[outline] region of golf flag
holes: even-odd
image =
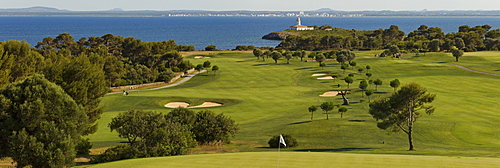
[[[285,141],[282,135],[280,133],[280,136],[279,143],[283,144],[285,147],[286,145]]]

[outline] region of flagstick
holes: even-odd
[[[279,140],[278,142],[278,163],[277,168],[279,168],[280,162],[280,146],[281,142]]]

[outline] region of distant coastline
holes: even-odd
[[[381,11],[340,11],[326,8],[310,11],[237,11],[215,11],[193,10],[179,10],[157,11],[150,10],[136,11],[125,11],[118,8],[102,11],[77,11],[63,10],[55,8],[43,7],[32,7],[28,8],[0,9],[0,16],[84,16],[107,17],[191,17],[298,17],[296,16],[305,17],[385,17],[383,16],[392,17],[451,17],[455,16],[460,17],[500,17],[500,10],[453,10],[449,11],[445,10],[440,10],[400,11],[385,10]]]

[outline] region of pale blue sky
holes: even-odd
[[[420,10],[424,9],[433,10],[500,10],[500,0],[0,0],[0,8],[22,8],[36,6],[44,6],[77,11],[86,10],[107,10],[115,8],[121,8],[125,10],[211,10],[215,11],[228,10],[250,10],[254,11],[258,10],[273,11],[302,11],[315,10],[321,8],[330,8],[336,10],[345,10],[349,11],[358,10]]]

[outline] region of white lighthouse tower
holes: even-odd
[[[294,30],[314,30],[314,28],[312,27],[305,26],[301,24],[301,20],[299,16],[296,21],[297,21],[297,24],[289,27],[291,28],[289,29]]]

